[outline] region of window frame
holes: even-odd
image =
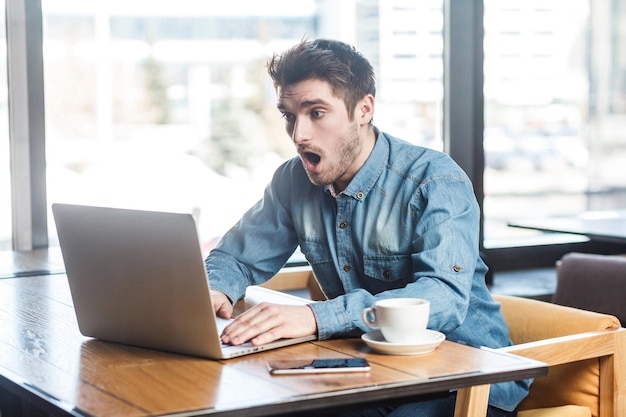
[[[43,76],[43,39],[41,0],[6,0],[7,62],[9,105],[9,132],[11,167],[12,246],[14,250],[23,251],[48,247],[46,172],[45,139],[44,85]]]

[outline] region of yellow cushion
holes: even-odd
[[[535,409],[543,407],[553,407],[563,405],[577,405],[582,406],[590,412],[590,416],[598,416],[599,410],[599,362],[596,358],[584,361],[560,365],[550,368],[548,376],[535,379],[531,386],[529,394],[519,405],[520,410]]]
[[[518,412],[518,417],[591,417],[591,412],[588,407],[578,406],[572,405],[563,406],[557,407],[528,410]]]
[[[620,328],[620,322],[615,317],[530,299],[500,295],[494,297],[501,305],[502,312],[509,327],[510,337],[515,344],[519,344],[584,332]],[[599,362],[596,358],[588,360],[551,367],[548,376],[537,378],[532,385],[528,396],[520,405],[519,410],[526,410],[567,405],[576,405],[583,406],[589,410],[592,416],[598,416],[599,404]]]
[[[593,312],[520,297],[497,295],[493,297],[501,303],[502,312],[509,327],[510,337],[515,344],[531,342],[550,338],[570,335],[582,332],[615,329],[620,328],[620,322],[615,316]]]

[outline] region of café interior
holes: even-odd
[[[428,1],[384,0],[231,1],[226,4],[180,0],[176,2],[37,0],[1,0],[0,43],[5,53],[0,55],[0,168],[0,332],[0,417],[30,415],[290,415],[314,415],[342,398],[323,392],[317,402],[278,401],[267,405],[257,398],[221,409],[218,394],[214,404],[173,408],[133,407],[129,396],[112,406],[98,395],[106,390],[88,377],[66,369],[54,377],[31,368],[36,360],[55,367],[50,349],[24,342],[24,335],[46,330],[6,324],[28,314],[29,297],[53,298],[58,286],[43,279],[65,280],[65,267],[51,210],[52,203],[61,203],[191,213],[196,223],[202,255],[206,256],[222,236],[261,195],[276,168],[295,154],[276,108],[274,91],[265,71],[266,59],[303,39],[332,38],[351,43],[373,63],[377,85],[375,124],[384,131],[415,144],[448,153],[470,177],[481,211],[479,252],[489,268],[486,284],[502,308],[514,345],[504,352],[547,364],[547,375],[537,377],[519,410],[519,417],[565,416],[626,417],[626,187],[626,0],[540,0]],[[306,260],[298,251],[265,287],[316,302],[325,299]],[[91,386],[90,390],[60,389],[52,395],[41,380],[58,378],[58,386]],[[462,415],[482,415],[480,406]]]

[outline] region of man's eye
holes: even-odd
[[[287,113],[282,113],[282,117],[288,122],[292,122],[295,119],[293,114]]]
[[[324,111],[320,110],[315,110],[311,113],[313,118],[318,118],[322,117],[325,113]]]

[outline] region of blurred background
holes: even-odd
[[[295,155],[276,105],[275,95],[265,68],[266,59],[305,38],[330,37],[351,43],[370,60],[376,70],[378,91],[375,124],[384,131],[418,145],[447,151],[444,138],[444,43],[445,13],[443,0],[331,0],[203,2],[184,0],[174,2],[139,0],[42,0],[47,205],[63,202],[194,213],[205,252],[260,197],[276,166]],[[483,204],[483,248],[493,248],[548,244],[569,239],[508,227],[506,222],[513,218],[577,213],[585,210],[626,208],[626,24],[626,0],[484,0],[484,159],[479,198]],[[13,237],[6,29],[0,30],[0,130],[0,249],[11,250]],[[50,245],[58,244],[51,214],[47,219]],[[469,140],[459,136],[450,141]]]

